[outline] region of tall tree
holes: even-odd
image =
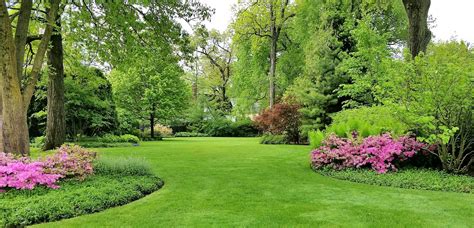
[[[59,14],[56,19],[56,26],[51,37],[51,47],[48,53],[48,65],[49,69],[48,73],[47,112],[46,137],[43,149],[46,150],[53,149],[60,146],[64,143],[66,134],[66,124],[64,84],[63,47],[63,39],[61,33],[61,19]]]
[[[420,52],[425,52],[428,45],[431,39],[432,34],[428,27],[428,14],[431,2],[431,0],[402,0],[409,20],[409,29],[408,46],[410,49],[411,54],[413,58],[417,56]]]
[[[209,31],[205,27],[201,27],[195,30],[196,51],[202,55],[206,61],[200,61],[210,65],[210,69],[207,67],[203,67],[208,78],[212,78],[217,71],[218,79],[216,83],[212,83],[211,87],[213,95],[212,96],[212,100],[216,101],[218,105],[218,109],[225,113],[229,113],[232,109],[232,105],[227,91],[230,84],[231,76],[232,72],[231,67],[233,59],[233,53],[231,45],[231,37],[229,32],[221,33],[215,30]]]
[[[2,76],[0,80],[3,108],[2,113],[3,125],[1,130],[3,134],[3,150],[7,152],[25,155],[29,155],[29,143],[27,117],[26,112],[34,92],[43,63],[44,57],[47,50],[60,1],[58,0],[51,0],[47,17],[47,22],[34,58],[29,74],[24,73],[26,67],[23,63],[25,58],[25,47],[28,37],[30,18],[33,7],[32,0],[23,0],[16,14],[9,15],[9,10],[6,1],[0,1],[0,72]],[[10,16],[14,17],[18,17],[16,26],[12,26]],[[15,27],[15,35],[13,35],[13,27]]]
[[[268,71],[269,87],[269,105],[271,108],[274,104],[276,99],[276,74],[279,46],[283,36],[283,30],[288,23],[289,19],[295,16],[295,13],[291,12],[291,5],[289,0],[264,0],[260,1],[256,0],[245,1],[240,4],[242,8],[238,13],[238,17],[235,25],[236,32],[239,33],[268,39],[270,49],[268,54],[269,58],[269,67]]]

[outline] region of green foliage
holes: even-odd
[[[201,122],[199,126],[199,131],[209,136],[218,137],[253,137],[258,134],[258,130],[252,121],[247,119],[234,122],[225,118],[219,118],[215,119],[211,119]]]
[[[288,144],[290,143],[286,136],[284,135],[280,135],[264,134],[260,139],[260,144]]]
[[[32,191],[19,191],[4,193],[0,196],[2,200],[2,205],[0,205],[0,226],[24,226],[33,224],[59,220],[102,211],[108,208],[125,204],[143,197],[159,189],[164,184],[161,180],[154,176],[132,176],[125,173],[121,175],[118,173],[112,176],[104,175],[94,175],[82,182],[75,180],[70,180],[60,183],[61,188],[57,190],[53,190],[44,188],[38,188]]]
[[[408,130],[408,126],[401,121],[397,116],[397,112],[389,107],[383,106],[375,106],[371,107],[365,107],[354,109],[344,110],[335,114],[332,116],[333,120],[332,124],[326,129],[326,134],[334,133],[340,137],[349,137],[354,130],[360,133],[362,137],[366,137],[376,135],[380,135],[381,133],[390,132],[392,136],[398,136],[406,134]]]
[[[178,132],[173,136],[178,137],[209,137],[209,135],[204,133],[192,132]]]
[[[118,143],[127,142],[136,144],[139,143],[140,139],[137,136],[129,134],[121,135],[114,135],[108,134],[98,138],[99,143],[100,142],[111,143]]]
[[[326,136],[324,132],[320,130],[315,130],[317,131],[312,131],[308,133],[308,137],[310,144],[310,145],[312,149],[319,148],[322,144],[322,143]]]
[[[419,189],[451,192],[474,193],[474,182],[473,177],[467,176],[447,174],[447,173],[440,171],[424,169],[409,169],[388,173],[381,175],[369,170],[361,169],[351,170],[349,169],[338,171],[331,169],[325,169],[321,170],[317,170],[318,173],[338,179],[380,186],[387,186],[411,189]]]
[[[127,158],[107,158],[101,157],[95,161],[94,166],[94,173],[102,175],[108,175],[112,176],[117,175],[142,176],[152,176],[153,172],[149,163],[144,159],[135,158],[131,157]]]
[[[42,148],[45,142],[45,136],[39,136],[34,138],[33,138],[32,142],[30,144],[31,147],[38,148]]]
[[[438,155],[446,171],[455,172],[467,172],[469,165],[473,163],[474,159],[468,152],[472,151],[473,133],[472,115],[474,103],[474,91],[474,56],[471,49],[465,44],[453,41],[430,46],[425,54],[408,61],[393,60],[387,74],[392,80],[379,83],[386,92],[383,98],[383,102],[392,106],[398,111],[402,120],[423,140],[432,144],[440,144],[439,150],[433,152]]]

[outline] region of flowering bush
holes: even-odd
[[[338,170],[349,168],[369,167],[380,173],[385,173],[390,170],[397,171],[396,165],[400,162],[404,161],[412,157],[426,145],[418,142],[413,138],[406,136],[400,137],[397,139],[392,138],[389,133],[379,136],[372,136],[358,141],[356,136],[352,139],[340,138],[333,134],[323,141],[323,145],[311,153],[311,159],[313,168],[329,167]]]
[[[52,188],[56,188],[60,187],[56,183],[59,179],[69,177],[76,177],[80,179],[84,179],[88,175],[92,174],[93,170],[92,163],[95,157],[95,153],[86,150],[78,146],[62,146],[57,152],[51,156],[46,157],[42,159],[34,160],[25,157],[15,158],[12,154],[0,153],[0,191],[10,188],[19,189],[32,189],[38,185],[43,185]]]
[[[5,188],[28,189],[33,189],[37,185],[44,185],[51,188],[58,188],[59,186],[55,185],[58,179],[62,177],[61,175],[57,174],[49,174],[44,172],[44,163],[40,162],[32,162],[26,158],[15,159],[12,154],[0,153],[0,192]]]
[[[52,174],[58,174],[64,177],[76,177],[80,179],[84,179],[88,175],[92,174],[93,170],[92,163],[96,156],[96,154],[78,146],[77,145],[73,146],[64,145],[59,148],[57,152],[51,156],[46,157],[42,160],[45,165],[44,168],[44,172]]]

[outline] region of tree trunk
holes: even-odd
[[[275,15],[273,7],[273,3],[271,3],[270,6],[270,13],[271,23],[270,27],[271,39],[270,62],[269,79],[269,96],[270,108],[272,108],[275,103],[275,74],[276,70],[277,54],[277,48],[278,34],[276,24],[276,15]]]
[[[0,82],[0,152],[3,152],[4,150],[3,133],[3,105],[2,94],[1,87],[2,89],[1,83],[1,79]]]
[[[43,36],[36,52],[31,72],[23,90],[22,89],[21,75],[17,72],[21,72],[18,68],[24,69],[22,65],[18,65],[17,57],[21,52],[17,53],[16,44],[23,45],[21,48],[25,48],[23,42],[24,38],[28,33],[28,26],[24,24],[30,20],[18,20],[16,28],[16,37],[22,40],[14,41],[11,23],[5,1],[0,1],[0,81],[3,104],[2,103],[3,131],[3,146],[4,152],[17,154],[25,156],[29,156],[29,140],[26,109],[28,109],[29,103],[33,94],[43,62],[44,55],[47,49],[52,30],[52,26],[49,22],[45,28]],[[46,21],[53,22],[59,6],[59,0],[52,0],[50,4],[51,8]],[[31,11],[31,0],[25,0],[21,2],[20,16],[25,17],[29,12],[24,11]]]
[[[154,125],[156,124],[154,123],[155,117],[155,107],[156,106],[152,105],[152,111],[150,113],[150,136],[152,139],[155,138]]]
[[[409,20],[409,29],[408,46],[410,50],[411,54],[413,58],[417,56],[420,52],[425,52],[428,45],[431,39],[432,34],[428,27],[427,18],[428,20],[428,14],[431,2],[431,0],[402,0]]]
[[[64,78],[63,55],[62,36],[60,32],[61,24],[60,17],[57,17],[56,25],[57,25],[53,35],[51,37],[51,48],[48,53],[48,64],[49,70],[47,102],[47,120],[45,144],[43,148],[45,150],[53,149],[62,145],[65,140],[65,109],[64,104],[65,100],[64,89]]]

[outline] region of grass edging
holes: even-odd
[[[426,169],[411,169],[401,170],[397,172],[392,172],[384,174],[379,174],[371,170],[365,169],[353,169],[341,170],[339,171],[327,168],[328,169],[314,169],[314,171],[322,175],[342,180],[373,185],[403,188],[408,189],[416,189],[437,191],[450,192],[454,192],[474,194],[474,177],[449,174],[441,171]]]

